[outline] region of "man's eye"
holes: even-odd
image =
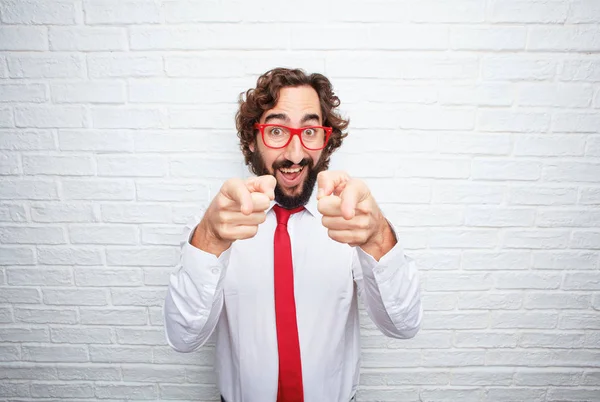
[[[271,129],[271,134],[275,136],[278,136],[283,134],[283,132],[281,128],[276,128],[278,127]]]
[[[305,130],[304,131],[304,135],[308,136],[312,136],[316,133],[314,129],[307,129]]]

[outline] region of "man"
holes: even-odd
[[[164,309],[167,341],[174,349],[181,352],[190,352],[202,346],[216,330],[216,369],[222,400],[230,402],[346,402],[354,399],[359,381],[359,319],[357,298],[361,297],[369,316],[385,335],[398,338],[411,338],[418,332],[422,314],[416,266],[403,252],[394,232],[364,183],[343,173],[327,171],[331,153],[341,145],[348,123],[335,112],[339,102],[328,79],[320,74],[306,75],[303,71],[277,68],[258,78],[257,86],[242,97],[236,119],[238,133],[246,162],[257,176],[246,180],[232,179],[226,181],[205,212],[201,220],[190,225],[183,242],[180,268],[171,277]]]

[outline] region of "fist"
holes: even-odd
[[[274,190],[276,183],[275,176],[265,175],[258,177],[253,177],[246,180],[236,179],[230,179],[225,182],[209,206],[192,239],[192,244],[201,249],[218,255],[229,247],[233,241],[253,237],[257,232],[258,226],[266,220],[266,211],[274,197]]]
[[[381,233],[383,229],[382,225],[388,225],[365,183],[360,180],[350,178],[345,172],[337,171],[323,171],[317,176],[318,190],[318,209],[322,216],[322,225],[327,228],[329,237],[336,241],[354,246],[363,246],[373,240],[376,235]]]

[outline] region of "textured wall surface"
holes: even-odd
[[[341,99],[343,114],[351,118],[350,134],[332,164],[366,180],[390,219],[400,227],[400,239],[409,254],[420,262],[425,313],[422,331],[411,341],[385,339],[363,314],[363,365],[359,401],[600,401],[600,0],[517,0],[235,1],[0,0],[0,401],[98,400],[216,400],[211,345],[191,354],[175,354],[164,342],[161,311],[168,275],[178,261],[178,240],[184,222],[208,203],[226,177],[248,175],[238,151],[233,121],[238,93],[252,86],[259,73],[276,66],[297,66],[329,75]]]

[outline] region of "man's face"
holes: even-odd
[[[310,199],[315,183],[317,175],[323,168],[321,161],[323,150],[309,150],[303,147],[298,136],[293,136],[291,141],[286,147],[279,149],[273,149],[266,146],[263,141],[262,136],[258,132],[255,142],[249,147],[253,153],[251,164],[256,167],[259,175],[268,174],[274,175],[277,181],[275,192],[275,200],[286,208],[293,208],[305,204]],[[302,86],[300,87],[285,87],[280,90],[278,102],[275,107],[263,113],[258,123],[265,124],[279,124],[295,128],[322,125],[323,119],[317,92],[311,86]]]

